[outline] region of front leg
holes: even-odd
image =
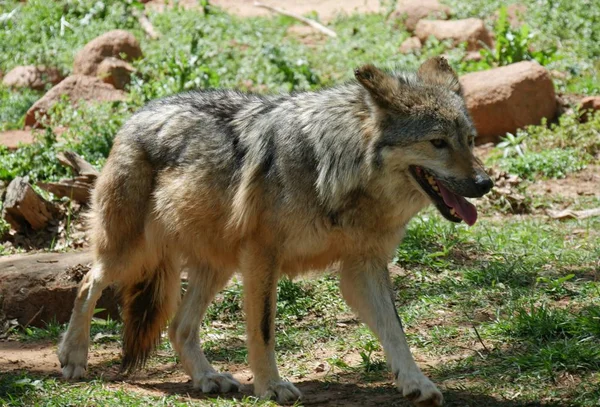
[[[347,302],[378,337],[396,378],[396,385],[401,393],[417,405],[422,407],[429,406],[437,407],[443,405],[443,396],[432,382],[424,376],[416,364],[412,356],[405,337],[400,319],[394,306],[391,282],[385,261],[368,259],[352,259],[344,261],[341,270],[341,288],[343,296]]]
[[[265,399],[274,399],[281,404],[286,404],[298,400],[301,396],[300,391],[292,384],[280,378],[276,364],[275,355],[275,337],[274,326],[276,307],[276,293],[279,271],[276,257],[267,250],[256,247],[245,250],[241,261],[244,291],[244,301],[247,323],[247,336],[249,363],[254,376],[254,392],[256,396]]]

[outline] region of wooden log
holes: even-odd
[[[21,231],[29,227],[35,230],[43,229],[54,216],[57,212],[56,207],[50,202],[46,200],[37,193],[28,182],[28,177],[16,177],[9,185],[6,192],[6,198],[4,203],[2,217],[17,231]]]
[[[40,182],[36,183],[37,186],[59,197],[66,197],[86,205],[89,201],[91,194],[91,189],[93,184],[93,180],[91,180],[86,176],[79,176],[72,179],[64,179],[57,182],[47,182],[49,183]]]
[[[65,151],[57,154],[57,158],[61,164],[66,166],[72,168],[77,175],[92,177],[95,179],[99,174],[98,170],[95,169],[91,164],[86,161],[80,156],[74,152],[70,151]]]

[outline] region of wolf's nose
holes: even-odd
[[[475,183],[479,193],[482,195],[484,195],[490,191],[494,185],[493,182],[489,176],[485,175],[477,175],[476,180],[475,178]]]

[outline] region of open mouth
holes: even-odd
[[[459,222],[464,221],[470,226],[476,223],[477,217],[477,211],[474,205],[467,201],[464,197],[453,192],[445,186],[429,172],[422,167],[414,166],[410,166],[410,172],[423,190],[430,198],[442,215],[447,219],[454,222]]]

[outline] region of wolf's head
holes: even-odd
[[[457,75],[442,56],[426,60],[415,73],[388,73],[368,64],[355,70],[355,77],[368,93],[367,98],[380,135],[376,149],[380,163],[389,170],[406,172],[416,187],[432,201],[445,218],[455,222],[463,220],[471,226],[477,219],[477,210],[464,197],[481,197],[492,189],[493,183],[484,170],[481,163],[472,153],[476,131],[465,105]]]

